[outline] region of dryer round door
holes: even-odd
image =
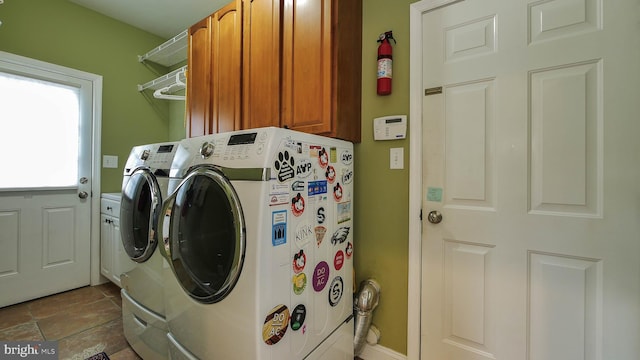
[[[164,254],[183,289],[194,299],[203,303],[214,303],[222,300],[230,293],[238,280],[243,266],[246,244],[246,225],[239,198],[232,184],[221,172],[211,167],[201,167],[190,172],[164,204],[165,213],[171,213],[164,245]]]
[[[123,246],[128,256],[133,260],[137,262],[143,262],[150,258],[155,250],[157,245],[157,220],[161,210],[162,200],[159,186],[155,177],[149,169],[137,169],[131,174],[130,178],[123,189],[121,204],[120,220],[122,240]]]

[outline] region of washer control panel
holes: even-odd
[[[255,158],[263,153],[269,136],[265,130],[258,132],[252,132],[236,134],[220,134],[220,136],[210,136],[199,145],[198,150],[201,159],[208,159],[212,158],[219,159],[226,161],[238,161],[247,160],[252,157]]]

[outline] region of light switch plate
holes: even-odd
[[[404,157],[403,152],[404,148],[391,148],[390,151],[390,169],[403,169],[404,167]]]
[[[102,164],[104,169],[105,168],[117,168],[118,166],[118,156],[107,155],[103,155]]]

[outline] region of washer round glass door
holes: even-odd
[[[211,167],[200,167],[189,173],[164,205],[165,210],[170,210],[171,216],[169,228],[168,241],[165,245],[165,251],[172,269],[183,289],[193,298],[202,303],[214,303],[222,300],[231,292],[239,277],[243,265],[246,245],[246,227],[240,201],[232,184],[222,173]]]
[[[147,169],[142,168],[134,171],[123,189],[121,204],[120,220],[122,240],[125,251],[131,259],[137,262],[143,262],[150,258],[157,245],[157,233],[156,228],[158,215],[160,214],[162,202],[158,184],[154,175]]]

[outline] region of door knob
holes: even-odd
[[[88,197],[88,193],[86,191],[82,191],[78,193],[78,197],[81,199],[86,199]]]
[[[429,213],[427,217],[427,218],[430,223],[437,224],[441,222],[443,218],[441,213],[438,211],[435,210],[430,212]]]

